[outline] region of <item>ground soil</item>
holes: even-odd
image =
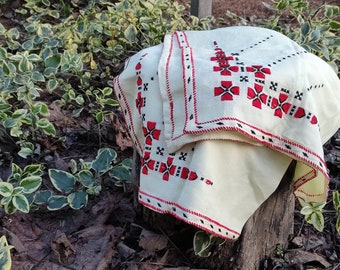
[[[166,231],[156,231],[154,227],[144,223],[134,211],[131,186],[117,187],[106,178],[106,187],[101,196],[90,200],[86,208],[80,211],[75,211],[69,209],[55,212],[39,211],[32,214],[17,213],[9,216],[2,213],[1,218],[0,234],[5,234],[11,244],[16,248],[12,250],[13,260],[13,270],[29,269],[50,270],[82,269],[86,270],[123,269],[143,269],[147,270],[170,269],[186,270],[196,268],[192,248],[192,237],[195,229],[176,222]],[[116,118],[112,119],[112,124],[103,128],[100,139],[95,132],[83,132],[92,120],[85,118],[75,124],[71,116],[54,108],[55,124],[63,129],[68,135],[67,145],[62,148],[53,148],[48,159],[55,168],[63,169],[71,158],[93,159],[94,155],[100,144],[107,144],[119,151],[119,156],[132,156],[132,148],[130,143]],[[311,266],[315,269],[340,269],[340,238],[334,227],[335,215],[331,204],[327,206],[330,212],[326,213],[326,226],[324,232],[320,233],[304,222],[296,209],[295,228],[290,247],[290,258],[298,262],[291,269],[306,269]],[[225,16],[227,9],[251,22],[257,19],[266,18],[274,14],[258,0],[213,0],[213,16],[225,18],[227,26],[234,23]],[[329,165],[331,176],[331,190],[340,189],[340,174],[338,158],[340,154],[340,136],[336,135],[325,147],[326,159]],[[13,10],[21,1],[13,1],[6,10],[0,8],[0,22],[7,26],[12,25],[16,15]],[[287,269],[279,267],[282,257],[273,255],[272,261],[276,263],[276,269]],[[322,4],[323,0],[311,0],[311,5],[316,6]],[[336,4],[339,0],[329,0],[325,2]],[[1,148],[7,147],[8,152],[11,147],[2,143]],[[0,175],[4,178],[5,170]],[[182,3],[191,2],[183,0]],[[270,4],[269,0],[263,1]]]

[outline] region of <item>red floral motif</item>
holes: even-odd
[[[249,72],[254,72],[256,78],[259,78],[264,79],[266,74],[271,74],[271,72],[270,68],[267,68],[260,65],[252,65],[251,67],[247,67],[246,70]]]
[[[248,91],[247,95],[248,99],[252,99],[252,105],[257,108],[262,109],[262,104],[266,104],[268,96],[268,95],[262,92],[263,90],[263,86],[258,84],[254,84],[254,88],[248,87]]]
[[[151,153],[147,151],[145,151],[144,155],[141,161],[141,172],[146,175],[148,175],[149,168],[151,170],[154,170],[155,161],[150,158]]]
[[[141,108],[145,106],[144,103],[144,98],[142,97],[142,93],[139,91],[137,95],[136,102],[136,107],[138,110],[139,114],[141,114]]]
[[[283,114],[283,113],[287,114],[291,106],[292,106],[291,103],[285,101],[288,99],[288,95],[281,93],[280,92],[279,98],[274,98],[272,99],[271,108],[274,109],[274,115],[278,117],[282,118]]]
[[[152,145],[152,139],[159,140],[160,135],[162,130],[156,129],[156,122],[154,122],[148,121],[146,127],[143,126],[143,131],[145,139],[145,143],[148,145]]]
[[[170,176],[170,175],[174,175],[175,171],[176,171],[176,167],[173,163],[174,158],[169,156],[166,163],[163,162],[160,164],[159,171],[160,172],[163,174],[163,180],[168,181]]]
[[[222,81],[220,87],[215,87],[214,90],[214,95],[217,96],[221,96],[221,100],[223,101],[228,100],[233,100],[233,96],[235,95],[239,95],[240,91],[240,87],[238,86],[233,86],[231,81]]]
[[[219,66],[214,66],[213,69],[216,72],[220,72],[221,75],[231,76],[231,72],[237,72],[239,71],[239,67],[237,66],[233,66],[229,65],[227,61],[219,63]]]

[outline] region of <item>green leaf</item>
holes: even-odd
[[[113,91],[114,90],[110,87],[105,87],[102,91],[103,95],[106,96],[111,95]]]
[[[27,165],[22,171],[22,177],[24,178],[28,176],[36,175],[37,176],[41,176],[43,173],[43,165],[41,164],[29,164],[31,165]],[[33,149],[33,144],[29,143],[27,143],[32,145],[32,148],[30,149]]]
[[[1,46],[0,47],[0,59],[6,59],[8,57],[7,50]]]
[[[2,235],[0,239],[0,266],[2,270],[10,270],[11,268],[12,263],[10,249],[14,248],[12,247],[14,246],[8,245],[5,235]]]
[[[9,197],[3,197],[1,200],[1,205],[5,205],[11,203],[12,199],[12,196],[7,196]]]
[[[48,81],[46,86],[48,91],[51,92],[57,88],[59,84],[57,80],[55,79],[52,79],[48,80]]]
[[[90,187],[94,185],[95,179],[91,171],[87,170],[81,170],[77,175],[82,185],[86,187]]]
[[[5,205],[4,206],[5,212],[8,214],[12,214],[16,212],[17,210],[18,209],[14,206],[12,200],[11,202]]]
[[[52,136],[56,135],[56,132],[55,128],[52,123],[50,123],[48,119],[44,118],[37,120],[37,126],[43,130],[43,131],[46,135],[50,135]]]
[[[29,61],[38,62],[42,60],[40,56],[36,54],[32,53],[33,54],[29,54],[27,58],[28,58]]]
[[[42,204],[47,203],[48,199],[52,196],[52,192],[49,190],[40,190],[35,193],[35,198],[34,202],[37,204]]]
[[[338,215],[336,222],[336,229],[339,234],[340,231],[340,215]]]
[[[29,176],[25,178],[20,182],[20,186],[24,188],[23,193],[32,193],[36,191],[40,186],[42,182],[42,178],[40,176],[36,176],[32,175],[34,176]]]
[[[4,122],[3,120],[3,126],[6,128],[11,128],[17,125],[17,122],[12,118],[7,118],[7,120],[6,118]]]
[[[321,34],[319,30],[313,30],[310,36],[310,40],[308,41],[313,42],[314,42],[319,40],[321,36]]]
[[[71,174],[67,172],[55,169],[49,169],[48,174],[49,172],[49,176],[54,187],[58,190],[65,193],[70,193],[73,189],[75,185],[76,181],[76,178]]]
[[[23,187],[17,186],[18,187],[14,187],[12,194],[12,196],[15,196],[23,193],[24,189]]]
[[[69,204],[69,206],[73,209],[74,209],[78,210],[87,205],[88,199],[88,194],[85,192],[80,190],[70,194],[67,196],[67,200]]]
[[[12,202],[15,207],[22,212],[27,213],[29,213],[30,207],[29,203],[26,197],[22,194],[18,194],[14,196],[13,197]]]
[[[38,71],[34,71],[32,74],[32,80],[36,82],[43,82],[45,81],[45,77],[39,72]]]
[[[56,74],[57,70],[57,68],[53,67],[46,67],[43,74],[44,74],[45,77],[51,77]]]
[[[10,73],[10,68],[8,64],[6,63],[8,62],[3,61],[1,66],[2,68],[3,73],[8,76]]]
[[[109,170],[111,166],[111,163],[116,159],[117,155],[116,151],[110,148],[103,148],[99,149],[95,160],[92,163],[92,168],[98,172],[101,173],[101,172],[105,172]]]
[[[126,29],[124,32],[124,36],[127,41],[131,43],[136,42],[137,33],[139,32],[137,30],[135,26],[136,25],[130,24]]]
[[[119,105],[118,101],[110,98],[108,98],[105,100],[105,104],[111,106],[119,106]]]
[[[8,30],[7,34],[9,38],[15,40],[19,39],[20,35],[20,33],[18,29],[16,28],[12,28]]]
[[[99,124],[103,123],[104,119],[104,113],[102,111],[98,111],[95,115],[96,120]]]
[[[194,236],[193,242],[193,246],[195,254],[198,256],[202,257],[206,257],[210,256],[211,252],[210,252],[209,248],[211,244],[211,239],[207,233],[203,231],[197,231]]]
[[[21,157],[26,159],[28,157],[33,155],[34,154],[34,150],[30,149],[32,148],[25,147],[21,147],[20,151],[18,153],[19,157],[20,155]]]
[[[97,196],[99,195],[102,188],[101,185],[96,185],[98,186],[93,186],[88,188],[86,191],[89,195],[93,195]]]
[[[0,111],[5,112],[11,109],[12,107],[13,106],[9,104],[4,102],[0,102]]]
[[[38,120],[36,124],[37,126],[38,127],[42,129],[44,129],[50,125],[51,124],[47,118],[42,118]]]
[[[316,211],[311,214],[311,215],[306,218],[306,221],[314,226],[318,231],[322,232],[324,227],[324,218],[321,212],[320,211]]]
[[[301,29],[301,33],[304,37],[305,36],[309,33],[310,29],[310,25],[309,22],[306,22],[302,24]]]
[[[33,64],[29,61],[27,57],[23,56],[21,60],[20,59],[18,67],[19,71],[24,72],[32,71],[34,67],[33,68]]]
[[[0,182],[0,195],[4,197],[8,197],[11,196],[11,195],[13,191],[13,185],[11,183],[5,182]]]
[[[61,56],[60,54],[56,54],[56,55],[49,56],[44,59],[46,69],[47,68],[52,68],[56,69],[60,66],[61,60]]]
[[[112,168],[109,173],[110,176],[116,178],[117,180],[130,181],[131,179],[131,175],[129,170],[125,167],[119,165]]]
[[[129,169],[131,169],[133,164],[132,161],[132,159],[131,158],[128,158],[124,159],[121,163],[121,165]]]
[[[50,197],[49,198],[47,201],[47,209],[51,211],[59,210],[60,209],[68,205],[67,198],[66,196],[58,195],[54,195]]]
[[[332,30],[339,30],[340,28],[340,22],[336,21],[331,21],[329,24]]]

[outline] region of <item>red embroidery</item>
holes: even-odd
[[[279,117],[282,118],[283,114],[283,113],[287,114],[291,106],[291,104],[287,102],[284,102],[288,99],[288,95],[281,93],[280,92],[279,99],[275,98],[272,99],[271,108],[274,109],[274,115]]]
[[[141,114],[141,108],[145,106],[145,99],[146,98],[142,97],[142,94],[140,90],[137,94],[136,102],[136,106],[138,110],[139,114]]]
[[[306,117],[310,119],[310,123],[314,125],[318,123],[316,115],[306,114],[305,110],[300,106],[296,111],[296,107],[291,105],[293,104],[288,101],[289,97],[286,93],[280,92],[278,97],[272,96],[264,92],[264,88],[266,76],[272,73],[270,67],[265,67],[261,65],[255,65],[239,67],[240,66],[234,66],[230,64],[230,60],[238,60],[231,56],[226,56],[225,52],[219,47],[216,41],[214,41],[215,51],[215,55],[209,59],[218,63],[218,65],[213,67],[213,72],[219,72],[221,76],[231,76],[239,71],[246,72],[254,74],[255,80],[253,87],[247,87],[247,98],[251,100],[253,106],[259,109],[262,109],[262,103],[268,106],[274,111],[274,115],[280,118],[282,118],[284,114],[289,114],[295,118],[301,118]],[[240,95],[240,86],[234,85],[232,81],[222,80],[220,86],[214,88],[214,96],[220,96],[222,101],[232,101],[235,95]],[[276,91],[278,88],[278,82],[271,82],[270,90]],[[242,76],[242,81],[248,82],[248,76]],[[301,99],[302,95],[297,96]]]
[[[140,62],[138,62],[135,67],[135,70],[140,70],[142,66]]]
[[[149,168],[151,170],[154,170],[155,161],[151,159],[151,153],[145,150],[144,155],[141,161],[141,172],[146,175],[148,175]]]
[[[174,158],[169,156],[166,163],[162,162],[159,168],[159,173],[160,171],[163,175],[163,180],[168,181],[170,176],[170,175],[174,175],[175,171],[176,171],[176,167],[173,163]]]
[[[221,96],[221,99],[222,101],[227,100],[233,100],[233,96],[235,95],[239,95],[240,91],[240,88],[237,86],[233,86],[231,81],[222,81],[220,87],[215,87],[214,90],[214,95],[217,96]]]
[[[216,72],[220,71],[221,76],[222,75],[229,76],[231,75],[231,72],[237,72],[239,71],[239,67],[237,66],[233,66],[229,65],[227,61],[224,61],[219,63],[219,66],[214,66],[213,69]]]
[[[146,127],[143,126],[143,131],[145,139],[145,143],[148,145],[152,145],[152,139],[159,140],[160,135],[161,131],[162,130],[156,129],[156,122],[154,122],[148,121]]]
[[[248,87],[248,93],[247,95],[248,99],[252,99],[252,105],[257,108],[262,109],[262,104],[266,104],[268,96],[268,95],[262,92],[263,90],[263,86],[258,84],[254,84],[254,88]]]
[[[267,74],[271,74],[271,72],[269,68],[266,68],[262,66],[258,65],[252,65],[251,67],[247,67],[246,70],[249,72],[254,72],[256,78],[265,79],[265,75]]]

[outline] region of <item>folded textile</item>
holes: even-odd
[[[272,30],[254,27],[230,27],[207,31],[179,31],[166,36],[163,44],[142,50],[127,60],[124,71],[114,79],[114,88],[126,120],[131,137],[142,158],[139,195],[139,202],[155,211],[171,214],[188,223],[227,239],[237,239],[246,221],[263,202],[274,192],[292,159],[297,160],[294,182],[294,194],[301,200],[308,202],[322,202],[326,200],[329,180],[322,145],[340,128],[340,80],[328,64],[283,35]]]

